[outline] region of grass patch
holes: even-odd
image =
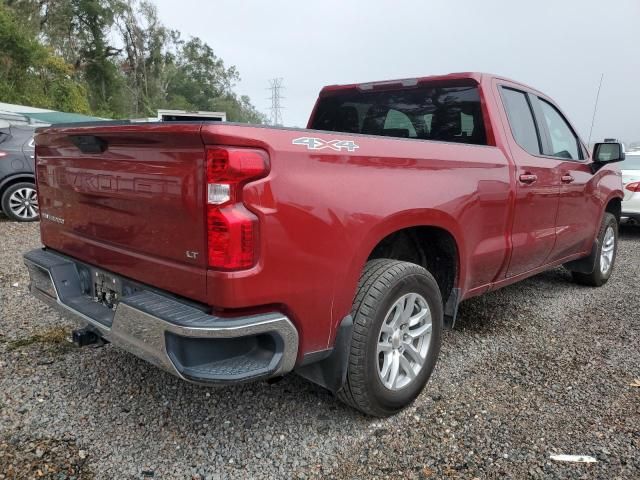
[[[62,327],[55,327],[25,338],[10,341],[6,341],[7,347],[7,351],[12,351],[37,344],[53,348],[59,350],[67,350],[73,347],[72,343],[68,339],[68,333],[66,329]]]

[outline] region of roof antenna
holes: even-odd
[[[592,135],[596,114],[599,97],[600,92],[603,81],[604,73],[602,73],[599,85],[595,102],[594,109],[591,126],[588,143],[588,148],[590,148]]]

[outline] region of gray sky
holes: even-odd
[[[327,84],[362,82],[464,71],[483,71],[507,76],[535,87],[555,99],[587,142],[600,74],[605,73],[593,135],[594,140],[611,137],[640,142],[640,0],[488,0],[426,1],[306,0],[236,1],[155,0],[162,20],[167,26],[178,29],[186,36],[198,36],[210,44],[227,65],[236,65],[243,79],[235,90],[249,96],[258,109],[268,114],[270,105],[268,85],[269,78],[284,77],[284,125],[304,127],[320,88]]]

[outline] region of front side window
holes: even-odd
[[[487,141],[478,86],[428,86],[399,90],[377,91],[352,91],[329,95],[320,100],[310,128],[321,130],[451,142],[486,145]]]
[[[540,98],[540,103],[544,118],[549,132],[552,151],[548,155],[565,159],[577,160],[582,158],[578,140],[571,128],[554,106]]]
[[[526,151],[531,154],[536,155],[541,154],[541,147],[539,137],[532,110],[526,95],[524,92],[507,88],[502,88],[501,91],[504,104],[512,134],[516,142]]]

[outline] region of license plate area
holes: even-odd
[[[92,275],[92,283],[93,301],[101,304],[110,309],[115,310],[123,294],[123,289],[122,280],[118,277],[102,271],[97,270],[93,270]]]

